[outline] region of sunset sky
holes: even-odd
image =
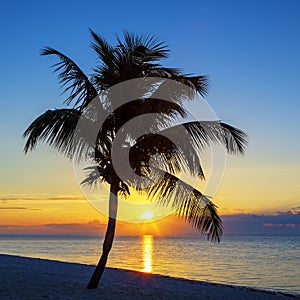
[[[172,1],[153,1],[149,2],[133,1],[87,1],[75,2],[58,0],[45,2],[29,1],[7,1],[1,5],[0,18],[1,44],[0,99],[1,103],[0,194],[0,234],[11,233],[97,233],[105,224],[106,218],[90,205],[81,192],[70,161],[44,146],[39,146],[34,152],[24,155],[22,133],[35,118],[46,110],[62,107],[63,98],[57,78],[50,67],[55,61],[48,57],[40,57],[39,52],[43,46],[51,46],[68,55],[89,75],[96,64],[95,55],[89,46],[91,39],[88,31],[89,27],[113,44],[117,33],[120,37],[123,31],[154,34],[169,45],[171,52],[165,66],[182,68],[186,73],[204,74],[209,76],[210,84],[209,93],[206,99],[220,119],[246,131],[249,136],[249,144],[244,156],[228,157],[226,170],[221,186],[213,200],[218,206],[229,233],[241,233],[254,234],[261,230],[263,232],[300,234],[300,133],[300,71],[300,2],[296,0],[212,1],[189,1],[179,5]],[[172,216],[159,222],[141,225],[124,224],[118,227],[118,234],[149,234],[168,235],[195,234],[188,225]]]

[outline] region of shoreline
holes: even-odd
[[[90,265],[53,260],[19,256],[4,254],[0,254],[0,299],[37,299],[43,298],[54,299],[155,299],[158,297],[161,299],[186,299],[190,298],[195,299],[263,299],[300,299],[300,295],[289,293],[266,290],[251,287],[209,282],[193,280],[156,274],[145,273],[137,271],[114,268],[107,268],[104,272],[103,277],[98,289],[92,290],[87,290],[86,285],[95,267]]]

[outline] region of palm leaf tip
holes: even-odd
[[[52,65],[55,73],[59,73],[58,76],[60,84],[63,89],[63,93],[68,93],[69,95],[64,101],[68,106],[74,100],[74,106],[80,104],[84,106],[97,96],[97,92],[95,88],[87,76],[74,61],[64,54],[55,49],[51,47],[45,47],[41,49],[40,54],[43,56],[53,55],[57,57],[58,62]]]
[[[221,238],[223,234],[223,224],[221,219],[218,214],[217,210],[217,206],[205,196],[198,191],[194,190],[191,197],[182,203],[182,204],[176,211],[179,216],[184,218],[187,221],[192,224],[192,226],[198,230],[203,234],[206,235],[208,240],[220,242]],[[203,207],[203,202],[206,203]]]
[[[202,148],[210,145],[210,142],[219,143],[225,146],[229,154],[244,154],[247,143],[247,139],[248,137],[246,133],[239,129],[222,122],[216,121],[196,121],[188,122],[183,124],[187,131],[191,136],[196,145]]]
[[[148,63],[158,61],[167,58],[169,55],[169,50],[167,45],[163,42],[158,39],[155,35],[147,34],[138,35],[124,30],[123,35],[123,41],[117,36],[118,43],[117,48],[120,53],[130,53],[132,56],[132,58],[137,58],[144,63]]]
[[[220,124],[224,132],[224,136],[227,149],[228,153],[235,154],[244,154],[245,152],[246,147],[248,144],[248,135],[243,131],[237,128],[222,122],[220,122]]]
[[[32,140],[28,138],[23,149],[23,150],[26,155],[28,151],[33,149],[34,148],[34,144]],[[22,134],[22,138],[26,139],[25,138],[30,134],[29,128],[27,128],[27,130]]]
[[[208,217],[209,219],[209,223],[207,233],[207,238],[211,240],[211,241],[215,241],[220,242],[220,240],[223,234],[223,225],[222,220],[218,214],[217,211],[217,206],[210,201],[207,206],[207,210],[209,211]]]

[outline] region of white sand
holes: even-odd
[[[156,275],[145,274],[138,272],[107,268],[104,273],[99,288],[95,290],[87,290],[86,285],[95,267],[86,265],[47,260],[6,255],[0,255],[0,300],[11,299],[79,299],[83,300],[94,299],[209,299],[228,299],[232,300],[236,299],[240,300],[245,299],[300,299],[300,297],[296,297],[280,294],[274,294],[242,287],[234,287],[222,285],[162,276]]]

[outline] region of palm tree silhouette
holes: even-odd
[[[89,154],[90,144],[84,138],[76,136],[76,128],[79,121],[93,113],[93,100],[102,92],[116,85],[131,79],[142,78],[157,78],[157,84],[140,87],[139,97],[114,109],[115,98],[108,96],[105,102],[98,102],[98,114],[109,110],[108,116],[99,129],[93,149],[93,165],[88,169],[89,174],[82,183],[91,185],[100,180],[110,184],[109,211],[108,223],[103,245],[102,254],[87,288],[97,288],[105,267],[114,239],[119,195],[129,196],[131,188],[146,192],[150,199],[155,199],[162,205],[172,205],[178,215],[182,217],[203,233],[207,235],[209,239],[219,241],[223,231],[222,223],[215,206],[210,199],[181,179],[177,175],[180,171],[185,171],[204,180],[204,174],[199,157],[199,152],[213,142],[225,145],[229,153],[243,153],[246,142],[246,136],[242,131],[222,122],[214,121],[191,121],[180,124],[173,122],[179,117],[185,118],[188,114],[182,104],[184,98],[193,96],[180,88],[175,91],[170,90],[170,97],[174,101],[165,101],[156,97],[157,91],[163,87],[166,80],[172,80],[189,87],[192,92],[197,92],[204,96],[207,90],[207,78],[203,76],[184,75],[179,69],[163,67],[160,61],[168,57],[169,51],[164,43],[159,41],[153,36],[140,36],[125,32],[123,40],[117,38],[117,46],[112,46],[104,39],[90,30],[93,41],[91,45],[100,62],[89,77],[66,55],[50,47],[43,48],[40,55],[53,55],[59,60],[54,66],[64,90],[68,95],[65,101],[67,108],[48,110],[32,122],[23,135],[27,139],[24,149],[25,153],[34,149],[38,142],[44,142],[69,158],[85,159]],[[132,179],[130,176],[122,178],[117,174],[112,162],[112,146],[117,133],[130,119],[153,113],[157,117],[149,124],[141,122],[141,126],[151,127],[152,131],[132,141],[130,145],[129,160],[133,173],[148,181]],[[166,137],[170,134],[179,135],[183,142],[178,144]],[[98,123],[98,117],[94,115],[87,122]]]

